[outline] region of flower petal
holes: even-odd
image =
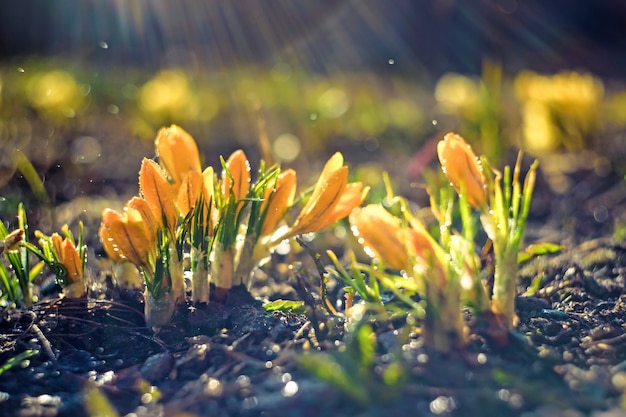
[[[323,226],[340,200],[346,187],[348,174],[348,168],[344,166],[320,178],[309,200],[303,209],[290,230],[287,235],[293,236],[301,234],[319,231]]]
[[[361,182],[347,184],[344,191],[335,207],[327,217],[321,226],[320,229],[324,228],[349,215],[353,210],[363,202],[369,190],[369,186],[364,188]]]
[[[226,167],[231,175],[229,175],[224,171],[222,172],[223,192],[226,200],[228,200],[232,189],[236,202],[246,197],[249,190],[250,180],[250,165],[245,154],[242,150],[238,150],[232,153],[226,162]]]
[[[65,238],[61,245],[61,253],[60,253],[63,265],[65,266],[67,270],[70,283],[77,283],[82,282],[83,278],[82,263],[78,252],[76,248],[73,243],[69,239]]]
[[[163,225],[173,234],[178,217],[173,199],[171,197],[170,185],[164,175],[159,165],[150,159],[144,158],[141,167],[139,175],[140,192],[149,205],[155,218],[159,223],[164,221]]]
[[[155,236],[162,223],[155,218],[148,202],[144,199],[140,197],[133,197],[127,202],[126,207],[133,208],[139,212],[143,220],[149,236]]]
[[[406,231],[400,227],[398,219],[381,206],[372,204],[362,208],[357,208],[352,211],[349,218],[353,233],[368,254],[383,261],[388,267],[400,270],[407,269],[409,265],[406,243]]]
[[[202,192],[203,184],[203,176],[201,172],[189,171],[183,180],[178,192],[177,201],[177,205],[180,212],[183,217],[184,218],[195,206],[199,196]]]
[[[438,156],[444,172],[448,180],[458,193],[460,193],[463,185],[468,203],[475,208],[480,208],[486,204],[486,182],[481,164],[471,148],[459,135],[452,133],[447,133],[443,140],[439,142],[437,148]]]
[[[176,189],[180,186],[185,175],[190,171],[201,173],[201,167],[199,154],[196,142],[185,130],[176,125],[172,125],[168,128],[161,128],[159,131],[155,140],[155,146],[160,165],[167,171]]]
[[[296,171],[289,169],[280,174],[277,179],[275,188],[268,187],[265,193],[263,204],[261,210],[266,212],[261,232],[262,237],[274,232],[277,224],[283,217],[288,209],[293,203],[295,197],[296,187]]]

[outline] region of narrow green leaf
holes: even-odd
[[[279,299],[279,300],[272,301],[264,304],[263,307],[266,311],[271,312],[275,311],[288,312],[292,312],[298,314],[304,314],[306,311],[303,301],[296,301]]]
[[[562,252],[565,248],[564,246],[553,243],[547,242],[530,245],[523,251],[518,254],[518,263],[522,263],[527,261],[537,256],[557,253]]]

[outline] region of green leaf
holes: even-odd
[[[527,261],[537,256],[558,253],[564,250],[565,248],[564,246],[548,242],[544,242],[546,243],[541,243],[529,245],[526,249],[518,254],[518,263],[522,263]]]
[[[40,352],[37,350],[27,350],[7,360],[0,368],[0,374],[1,374],[11,369],[22,365],[25,360],[29,358],[38,354]]]
[[[299,301],[285,300],[280,299],[264,304],[263,307],[268,312],[278,311],[285,312],[292,312],[296,314],[303,314],[306,312],[303,301]]]
[[[351,376],[349,371],[339,363],[331,355],[324,353],[317,353],[315,354],[306,354],[298,356],[298,363],[306,370],[317,377],[337,387],[361,404],[367,404],[368,400],[368,396],[364,381],[355,381],[354,376]]]

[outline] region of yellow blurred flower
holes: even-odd
[[[352,232],[369,256],[381,260],[388,267],[399,270],[404,270],[408,268],[409,264],[406,243],[407,236],[404,228],[401,228],[399,220],[380,205],[371,204],[361,208],[355,208],[349,216]]]
[[[54,118],[73,118],[82,106],[84,99],[80,86],[76,81],[73,75],[66,71],[60,70],[47,71],[35,75],[28,83],[26,93],[30,103],[39,111],[46,116]]]
[[[486,203],[486,182],[482,166],[471,148],[460,135],[449,133],[438,144],[437,149],[440,162],[444,173],[456,191],[459,193],[464,189],[466,199],[471,206],[475,208],[482,208]]]
[[[435,286],[441,288],[446,288],[449,273],[448,275],[445,265],[445,256],[442,248],[432,237],[421,223],[415,220],[411,220],[411,227],[407,229],[408,237],[408,246],[410,255],[417,261],[412,267],[429,271],[427,274],[429,281],[434,281]],[[424,274],[424,271],[415,271],[419,274]]]
[[[475,80],[463,75],[453,73],[449,73],[442,76],[438,81],[435,88],[435,97],[445,113],[460,113],[467,116],[476,111],[479,106],[480,98],[480,84]]]
[[[562,146],[569,149],[579,149],[584,147],[586,139],[589,135],[599,128],[601,121],[600,111],[604,94],[604,88],[601,81],[589,74],[573,72],[563,72],[552,75],[542,75],[531,72],[523,71],[514,80],[515,94],[522,104],[523,136],[525,149],[536,154],[552,153]]]

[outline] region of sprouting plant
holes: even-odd
[[[49,236],[45,235],[40,231],[35,231],[35,235],[38,239],[39,247],[27,242],[22,243],[25,247],[42,261],[52,270],[56,277],[57,281],[63,289],[65,296],[73,298],[77,298],[85,296],[87,290],[85,278],[86,254],[87,247],[84,242],[83,235],[83,224],[79,221],[79,232],[77,240],[67,225],[64,225],[61,229],[63,236],[55,232]]]
[[[76,239],[67,225],[63,226],[61,232],[63,236],[57,233],[48,236],[39,231],[35,231],[35,235],[38,239],[38,246],[28,241],[28,227],[24,206],[20,203],[18,207],[18,228],[9,234],[4,225],[0,223],[1,252],[10,263],[12,273],[0,262],[0,279],[3,296],[7,297],[16,305],[30,306],[34,300],[32,288],[32,283],[41,272],[44,266],[48,266],[63,289],[65,296],[74,298],[83,297],[86,293],[85,269],[87,247],[84,242],[83,235],[83,223],[79,222],[79,233]],[[34,254],[40,261],[32,267],[28,254]]]
[[[521,152],[511,178],[510,168],[506,167],[503,175],[491,168],[485,157],[480,161],[459,135],[449,134],[438,144],[438,152],[444,173],[451,185],[428,190],[431,197],[431,211],[439,226],[436,234],[431,235],[422,221],[410,211],[406,200],[393,196],[389,186],[386,201],[400,207],[394,214],[381,205],[373,204],[354,210],[350,216],[352,229],[359,242],[371,257],[379,260],[387,267],[400,272],[398,277],[406,277],[414,281],[417,290],[425,299],[425,312],[422,329],[426,344],[442,352],[464,346],[467,331],[462,316],[462,305],[467,306],[484,318],[504,336],[515,324],[514,302],[518,270],[518,260],[536,174],[537,163],[532,164],[523,185],[520,180]],[[495,274],[492,297],[483,281],[489,271],[483,268],[475,250],[478,223],[471,209],[476,209],[480,214],[480,223],[493,245],[495,257]],[[377,277],[391,290],[401,278],[390,278],[390,274],[376,272]],[[453,215],[457,211],[460,215],[460,230],[453,227]],[[452,187],[459,196],[457,201]]]
[[[38,264],[34,267],[31,267],[27,250],[19,244],[28,239],[27,232],[28,228],[25,209],[21,202],[18,206],[18,229],[9,232],[3,223],[0,221],[0,252],[10,265],[8,269],[4,262],[0,262],[0,281],[2,294],[2,298],[7,298],[15,305],[20,305],[29,306],[33,303],[32,282],[41,271],[43,264]]]
[[[133,197],[127,204],[122,213],[106,208],[102,215],[102,223],[100,231],[100,235],[107,252],[117,253],[122,258],[127,259],[139,269],[143,276],[147,288],[144,294],[145,304],[146,323],[151,327],[159,327],[167,323],[173,314],[176,304],[175,294],[172,290],[172,281],[170,271],[170,244],[162,223],[157,221],[147,200],[139,197]]]
[[[514,308],[515,293],[518,274],[518,257],[521,247],[536,178],[537,160],[531,165],[522,183],[521,174],[522,155],[520,151],[512,174],[510,167],[506,166],[503,174],[491,167],[485,157],[478,159],[469,146],[459,135],[448,133],[438,145],[438,154],[445,175],[462,198],[466,199],[469,205],[479,211],[482,226],[493,245],[495,257],[495,272],[491,310],[497,319],[508,330],[514,326],[516,319]]]
[[[443,245],[435,240],[427,231],[423,223],[411,214],[406,207],[402,210],[403,218],[398,218],[379,205],[373,204],[354,210],[350,217],[353,232],[370,256],[380,260],[387,266],[400,271],[409,279],[413,281],[417,289],[424,297],[426,301],[424,320],[422,331],[427,344],[437,350],[445,352],[464,345],[466,332],[462,317],[461,304],[461,277],[468,272],[465,268],[465,264],[457,265],[449,253],[450,245]]]
[[[301,366],[319,378],[339,388],[362,406],[367,406],[370,402],[387,398],[392,398],[398,394],[397,388],[404,379],[406,373],[400,365],[399,359],[395,358],[389,363],[382,366],[376,366],[375,355],[377,347],[376,334],[366,320],[360,320],[349,326],[344,348],[327,352],[307,353],[298,357],[298,361]]]
[[[141,270],[146,283],[146,305],[163,297],[163,304],[184,302],[186,294],[183,277],[183,252],[189,249],[191,260],[191,291],[193,303],[204,303],[212,299],[222,299],[234,285],[249,286],[253,269],[269,257],[270,251],[284,240],[305,233],[316,232],[349,214],[352,209],[363,201],[368,190],[360,183],[348,183],[348,169],[343,163],[343,157],[339,152],[330,158],[300,213],[290,227],[281,225],[294,205],[296,189],[296,173],[292,170],[281,171],[279,166],[266,167],[262,160],[255,178],[251,173],[250,164],[244,152],[238,149],[227,160],[221,159],[221,174],[218,178],[211,166],[202,170],[197,146],[191,136],[179,127],[173,126],[159,130],[156,141],[159,163],[144,158],[139,176],[140,195],[129,202],[123,214],[105,209],[100,235],[105,250],[115,262],[129,261]],[[161,319],[145,318],[156,327],[168,322],[165,313]],[[173,306],[162,311],[174,312]],[[214,292],[208,293],[212,285]]]

